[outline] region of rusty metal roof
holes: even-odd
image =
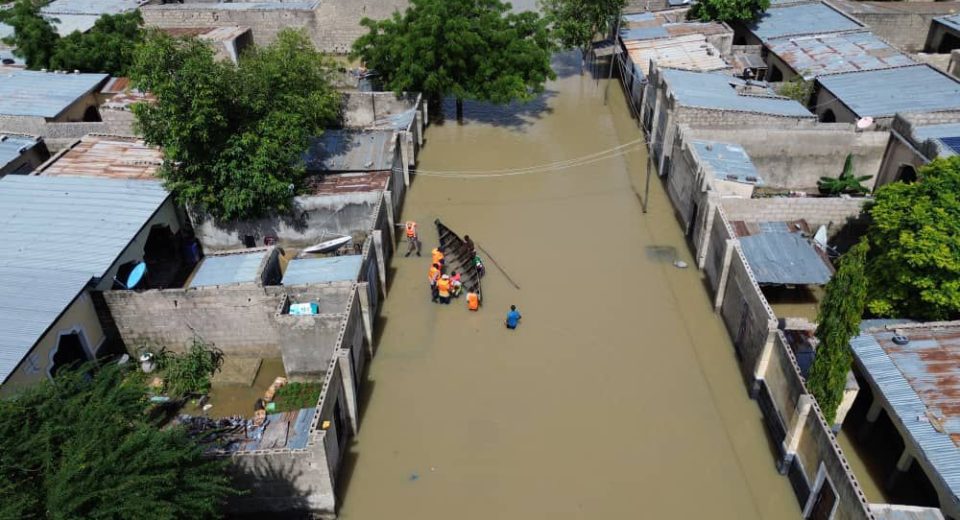
[[[916,63],[908,56],[900,52],[870,32],[858,32],[800,37],[770,41],[768,45],[770,52],[777,56],[796,72],[808,80],[823,74],[880,69],[912,65]]]
[[[719,50],[707,41],[705,36],[697,34],[667,39],[639,40],[624,41],[624,44],[632,62],[641,74],[649,69],[651,60],[659,66],[677,69],[701,71],[711,71],[729,68],[728,64],[721,58]]]
[[[863,333],[850,342],[858,364],[881,398],[896,427],[929,464],[957,502],[960,495],[960,323],[954,322],[947,324],[901,325],[903,334],[909,341],[901,346],[894,342],[895,326]]]
[[[37,169],[40,174],[48,176],[93,177],[131,179],[154,179],[164,157],[160,149],[147,144],[140,138],[91,134],[83,138],[73,146],[55,156]]]
[[[391,170],[383,171],[356,173],[343,173],[316,175],[308,177],[306,183],[308,187],[307,191],[316,195],[332,195],[342,193],[371,192],[382,191],[386,189],[391,177]]]

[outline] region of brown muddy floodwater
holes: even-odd
[[[756,404],[747,397],[725,329],[713,312],[697,271],[673,267],[673,256],[692,264],[691,256],[659,182],[653,180],[649,214],[642,214],[640,202],[645,170],[644,148],[638,143],[629,147],[629,154],[582,166],[524,175],[464,179],[417,175],[405,202],[404,218],[421,222],[425,253],[436,244],[436,231],[429,225],[436,217],[488,250],[522,288],[517,291],[488,260],[482,311],[469,314],[462,299],[448,306],[431,304],[426,279],[428,259],[396,257],[391,265],[393,279],[383,311],[378,351],[371,365],[359,436],[345,461],[342,518],[352,520],[400,518],[430,519],[645,518],[778,519],[799,517],[799,510],[786,478],[778,476]],[[640,138],[618,86],[612,85],[609,106],[603,106],[603,83],[577,74],[575,58],[557,60],[559,78],[540,101],[507,110],[467,104],[467,124],[431,125],[419,165],[421,172],[515,169],[587,156]],[[518,331],[506,331],[502,321],[510,304],[516,304],[524,317]]]

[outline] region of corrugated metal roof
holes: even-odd
[[[929,112],[953,109],[960,109],[960,82],[928,65],[915,66],[832,75],[820,77],[816,80],[859,117],[888,117],[900,112]]]
[[[887,410],[904,439],[928,460],[939,478],[953,496],[954,501],[960,501],[960,393],[960,331],[956,328],[911,327],[904,330],[910,342],[905,345],[896,345],[892,340],[895,331],[880,331],[861,335],[851,340],[851,348],[865,375],[879,392]],[[928,475],[935,481],[936,475]]]
[[[0,115],[13,115],[52,118],[57,116],[86,94],[94,90],[110,76],[105,74],[46,73],[37,71],[18,70],[0,75]]]
[[[75,176],[108,177],[134,179],[153,179],[163,162],[163,154],[158,148],[148,145],[140,138],[90,134],[86,136],[73,146],[38,169],[43,175],[56,176]]]
[[[219,3],[193,2],[186,4],[175,4],[157,5],[149,6],[150,9],[188,9],[192,11],[203,10],[257,11],[280,10],[313,10],[319,5],[319,1],[293,2],[248,2],[223,2]]]
[[[14,35],[15,31],[13,27],[9,25],[4,23],[0,23],[0,39],[6,38],[10,37]]]
[[[644,40],[669,37],[667,30],[661,26],[657,26],[655,27],[644,27],[624,29],[620,31],[620,37],[623,41],[640,40]]]
[[[957,14],[934,18],[934,20],[955,31],[960,32],[960,13]]]
[[[624,22],[630,23],[637,22],[641,22],[654,20],[655,17],[654,13],[647,11],[643,12],[637,13],[624,14],[622,18]]]
[[[341,193],[374,192],[382,192],[387,188],[391,175],[390,171],[375,172],[344,173],[311,175],[306,179],[307,191],[315,195],[333,195]]]
[[[835,34],[809,36],[770,41],[768,45],[770,52],[777,56],[795,71],[807,79],[826,74],[906,66],[916,64],[912,59],[869,32]]]
[[[170,194],[157,182],[101,179],[9,175],[0,180],[0,282],[0,381],[5,380],[27,353],[92,278],[101,278]]]
[[[784,232],[767,232],[738,238],[742,250],[755,276],[756,281],[761,285],[825,285],[833,275],[823,258],[815,251],[809,240],[796,233],[789,233],[784,226]]]
[[[0,169],[12,162],[28,151],[39,142],[37,139],[25,136],[13,136],[0,134]]]
[[[936,139],[938,150],[939,152],[938,157],[946,157],[960,154],[960,137],[956,136],[951,137],[945,137]]]
[[[749,30],[762,41],[789,36],[811,34],[823,34],[861,29],[863,25],[855,21],[841,12],[823,3],[818,2],[772,7],[764,12],[756,21],[749,25]]]
[[[949,123],[947,124],[917,126],[913,127],[913,136],[916,142],[922,142],[928,139],[934,139],[938,138],[960,136],[960,123]]]
[[[45,14],[44,16],[51,24],[59,36],[64,37],[76,31],[84,33],[92,29],[96,22],[102,15],[76,14]]]
[[[712,141],[702,141],[698,140],[691,142],[703,170],[720,180],[739,182],[755,185],[762,186],[763,182],[747,152],[740,146],[735,144]]]
[[[701,35],[688,35],[676,38],[665,39],[625,41],[624,44],[632,62],[641,74],[649,70],[650,61],[654,61],[659,66],[686,70],[711,71],[729,68],[728,64],[720,57],[720,52]]]
[[[42,8],[41,12],[45,14],[92,14],[96,15],[111,14],[117,14],[135,10],[140,6],[146,4],[149,0],[54,0]]]
[[[359,276],[362,262],[362,255],[351,255],[320,258],[299,258],[291,260],[288,264],[282,279],[282,285],[292,285],[315,284],[344,281],[357,281]]]
[[[740,95],[733,86],[746,84],[743,80],[720,73],[696,72],[668,69],[661,69],[670,90],[675,96],[678,102],[683,105],[712,109],[750,112],[793,117],[814,117],[804,106],[794,100],[781,97],[766,97],[753,95]],[[773,96],[773,90],[766,90]]]
[[[192,276],[189,287],[198,287],[244,283],[251,283],[257,280],[259,273],[259,268],[267,252],[266,250],[257,250],[258,251],[207,256],[202,261]]]
[[[325,130],[322,136],[312,138],[304,157],[308,171],[319,172],[378,171],[391,170],[393,162],[392,147],[395,133],[391,130],[372,130],[368,131],[346,130]]]

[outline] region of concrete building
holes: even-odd
[[[958,382],[960,378],[960,322],[922,323],[882,322],[878,325],[867,323],[863,333],[851,341],[855,369],[869,387],[869,404],[861,437],[894,433],[894,443],[884,443],[899,457],[887,478],[887,490],[892,492],[908,472],[912,480],[926,480],[933,490],[933,496],[917,498],[933,501],[916,505],[938,507],[947,518],[960,518],[960,419],[957,406]]]
[[[800,75],[805,80],[810,80],[821,75],[908,66],[915,64],[914,60],[899,51],[869,32],[847,32],[821,35],[813,35],[781,38],[767,41],[765,45],[767,61],[769,68],[767,81],[788,81]]]
[[[863,24],[827,3],[823,2],[801,2],[803,3],[774,4],[755,21],[748,25],[735,26],[736,36],[734,43],[740,45],[759,45],[774,39],[807,35],[837,33],[859,31],[864,28]]]
[[[163,163],[163,153],[159,148],[147,145],[142,139],[134,137],[92,134],[84,137],[64,148],[36,169],[36,174],[47,176],[63,176],[129,179],[155,179],[158,171]]]
[[[161,29],[163,33],[176,37],[194,37],[202,41],[208,42],[214,50],[217,58],[238,64],[240,53],[253,46],[253,38],[252,31],[249,27],[239,26],[223,26],[221,27],[182,27]]]
[[[863,118],[870,117],[881,128],[888,128],[897,112],[936,112],[960,109],[960,80],[928,65],[915,65],[904,67],[837,74],[818,77],[814,89],[814,97],[817,116],[821,122],[843,122],[854,123]]]
[[[877,182],[877,186],[897,181],[913,182],[917,177],[917,169],[938,157],[948,157],[960,153],[955,148],[960,136],[960,111],[928,113],[898,113],[891,124],[890,137],[884,155]]]
[[[831,4],[867,26],[876,35],[905,53],[916,53],[922,51],[932,22],[935,18],[960,12],[960,1],[913,1],[897,2],[846,0],[828,0]]]
[[[55,0],[42,7],[40,11],[43,17],[49,20],[58,34],[62,36],[66,36],[75,31],[86,32],[92,28],[100,17],[104,15],[116,15],[136,10],[141,6],[147,4],[151,0]]]
[[[751,82],[718,73],[704,73],[652,67],[644,93],[641,120],[647,132],[653,161],[660,175],[666,176],[670,173],[673,144],[677,134],[678,125],[685,124],[724,127],[740,127],[748,125],[755,127],[795,127],[810,126],[815,123],[815,117],[796,101],[778,96],[763,83]]]
[[[33,136],[0,134],[0,177],[10,174],[26,174],[31,172],[47,158],[49,154],[42,139]]]
[[[58,369],[75,362],[95,359],[113,352],[106,327],[100,318],[105,310],[95,293],[116,285],[137,262],[145,262],[158,282],[180,266],[181,219],[169,193],[156,182],[107,179],[9,175],[0,180],[0,219],[5,246],[1,252],[0,287],[0,393],[6,394],[41,379],[53,377]]]

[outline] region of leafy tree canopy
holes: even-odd
[[[135,46],[143,40],[142,19],[139,11],[100,17],[89,31],[83,33],[76,31],[62,38],[56,32],[50,22],[40,14],[38,5],[31,0],[18,0],[12,9],[0,12],[0,20],[14,27],[14,35],[7,40],[15,47],[15,53],[26,60],[28,68],[35,70],[43,69],[107,73],[118,76],[126,75],[132,62]]]
[[[873,222],[867,236],[872,244],[878,245],[866,264],[870,281],[870,291],[867,304],[870,312],[878,316],[935,320],[953,319],[960,315],[960,156],[945,159],[938,159],[919,169],[917,182],[911,183],[895,182],[878,189],[870,213]]]
[[[553,35],[563,49],[580,49],[584,57],[597,34],[605,33],[609,24],[616,19],[627,0],[541,0],[541,8],[551,25]]]
[[[0,518],[104,519],[149,518],[155,519],[218,518],[224,498],[235,493],[224,471],[224,462],[204,457],[200,448],[179,428],[160,429],[147,421],[145,400],[146,388],[138,375],[125,375],[116,365],[88,375],[82,371],[62,370],[55,381],[46,381],[25,390],[12,399],[0,401],[0,501]]]
[[[195,39],[176,39],[160,34],[151,35],[137,50],[131,76],[136,86],[155,95],[156,103],[134,105],[138,127],[148,142],[163,147],[167,161],[160,173],[168,188],[177,193],[182,201],[222,219],[250,218],[288,209],[292,197],[303,182],[305,167],[302,157],[311,136],[320,136],[324,128],[337,121],[340,113],[340,96],[330,85],[331,62],[317,51],[301,32],[284,30],[274,43],[242,55],[238,67],[216,60],[210,46]]]
[[[700,0],[692,6],[687,15],[688,19],[704,21],[731,22],[750,22],[755,20],[759,15],[770,7],[770,0]]]
[[[398,92],[406,90],[422,91],[434,98],[450,95],[457,99],[458,117],[462,112],[462,100],[469,99],[499,103],[530,99],[543,91],[545,80],[556,78],[550,66],[551,53],[554,48],[544,19],[532,12],[510,13],[510,5],[497,0],[412,0],[411,5],[403,15],[395,12],[391,19],[377,21],[366,18],[360,22],[370,31],[353,43],[353,56],[361,58],[369,68],[376,70],[387,88]]]

